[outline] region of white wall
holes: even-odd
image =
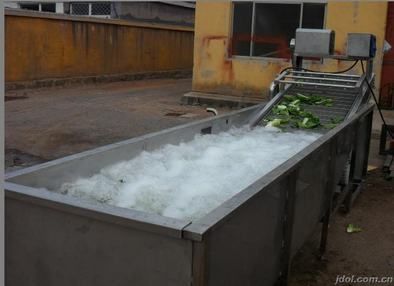
[[[5,2],[4,5],[6,8],[19,8],[19,7],[18,3],[14,2]]]
[[[56,3],[56,13],[59,13],[64,14],[64,3]]]

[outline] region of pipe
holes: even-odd
[[[206,108],[206,111],[214,114],[214,116],[217,116],[218,115],[218,111],[214,108]]]

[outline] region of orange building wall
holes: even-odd
[[[223,94],[264,100],[268,99],[268,91],[270,84],[282,69],[291,65],[289,60],[284,59],[237,57],[232,57],[230,53],[232,26],[232,3],[228,1],[211,2],[207,1],[197,1],[196,10],[193,81],[193,91],[198,92]],[[346,41],[347,33],[355,32],[371,33],[377,35],[377,55],[375,59],[375,69],[377,86],[379,85],[382,65],[383,53],[382,53],[385,34],[387,7],[387,2],[379,1],[372,2],[360,1],[328,1],[326,12],[326,28],[334,30],[336,34],[335,50],[343,54],[346,50]],[[348,67],[350,62],[340,62],[332,60],[325,60],[322,66],[319,61],[305,61],[305,67],[318,70],[335,71]]]

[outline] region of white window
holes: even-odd
[[[233,18],[232,37],[231,54],[235,56],[263,57],[278,58],[290,58],[291,54],[289,46],[290,40],[295,37],[295,32],[298,27],[319,29],[324,28],[326,3],[291,3],[243,2],[233,2]]]
[[[70,14],[77,15],[93,16],[100,17],[110,17],[111,13],[111,3],[109,2],[75,2],[70,4]]]

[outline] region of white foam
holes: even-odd
[[[152,152],[143,152],[132,160],[118,163],[103,169],[97,174],[89,178],[82,178],[62,185],[60,191],[75,196],[121,207],[130,208],[174,218],[195,220],[203,216],[294,155],[319,137],[316,133],[296,131],[291,133],[281,132],[275,128],[267,128],[259,127],[252,130],[244,127],[213,135],[198,135],[190,142],[177,145],[167,145]]]

